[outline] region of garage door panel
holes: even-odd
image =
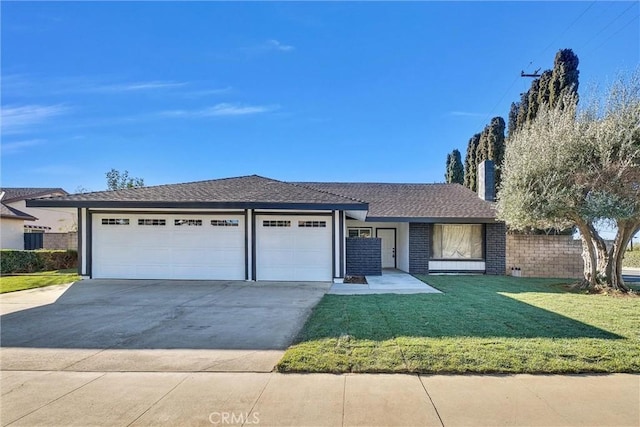
[[[331,218],[327,216],[316,216],[258,215],[256,219],[256,248],[257,280],[331,281],[333,275],[332,268],[333,251],[331,227]],[[323,223],[324,227],[299,226],[300,222],[316,225]]]
[[[185,225],[185,216],[164,214],[94,214],[93,219],[93,276],[99,278],[184,279],[217,280],[245,280],[245,232],[243,215],[192,215],[186,218],[200,219],[200,225]],[[129,225],[118,224],[102,224],[104,218],[125,218],[129,220]],[[166,225],[138,225],[138,219],[153,220],[163,219]],[[230,219],[237,221],[237,226],[223,227],[211,225],[212,221],[224,222]],[[183,225],[175,225],[177,221]]]
[[[304,265],[308,268],[313,268],[315,264],[322,265],[326,265],[331,262],[331,258],[330,254],[327,255],[323,254],[319,254],[318,251],[304,250],[300,250],[295,252],[294,259],[295,257],[295,263]]]

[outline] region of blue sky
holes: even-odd
[[[530,86],[530,80],[519,77],[520,71],[551,68],[556,50],[571,47],[580,59],[581,92],[594,82],[605,83],[620,71],[638,66],[640,50],[640,2],[455,2],[365,3],[73,2],[1,2],[2,41],[2,118],[1,177],[3,186],[60,186],[71,192],[80,186],[94,191],[106,188],[105,172],[112,168],[129,171],[150,185],[256,174],[283,180],[442,182],[446,154],[456,147],[464,154],[468,139],[485,126],[493,115],[507,116],[510,103]]]

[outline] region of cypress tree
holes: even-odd
[[[531,86],[528,92],[527,91],[528,97],[528,109],[526,117],[526,123],[530,122],[534,120],[537,114],[539,106],[538,101],[540,85],[540,79],[536,79],[532,81]]]
[[[505,148],[505,122],[503,118],[498,116],[493,118],[487,130],[487,159],[493,160],[496,167],[495,172],[495,181],[496,189],[499,187],[500,183],[501,174],[500,174],[504,156]]]
[[[550,88],[549,103],[551,107],[555,107],[564,95],[577,94],[579,82],[579,69],[578,71],[579,59],[571,49],[563,49],[557,52],[554,61],[554,66],[551,77]]]
[[[516,129],[521,129],[527,122],[527,116],[529,109],[529,91],[521,94],[520,106],[517,118],[517,124]]]
[[[464,170],[459,150],[454,149],[452,153],[448,154],[447,159],[447,171],[445,177],[447,183],[454,183],[463,184],[465,178],[464,174]]]
[[[549,105],[549,102],[551,86],[552,71],[546,69],[542,74],[539,80],[539,85],[538,98],[537,102],[539,107],[543,105]]]
[[[508,117],[508,135],[511,136],[513,135],[517,128],[517,121],[520,104],[519,102],[514,102],[511,104],[510,111]]]
[[[464,177],[464,185],[473,191],[476,191],[476,172],[477,174],[476,165],[476,154],[477,148],[479,144],[481,134],[477,133],[469,140],[468,144],[467,151],[464,168],[465,172]]]
[[[450,183],[451,173],[451,162],[452,154],[448,152],[447,156],[445,169],[445,173],[444,178],[445,176],[445,182]]]

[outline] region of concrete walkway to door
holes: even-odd
[[[388,293],[400,294],[437,293],[441,292],[407,273],[396,269],[383,269],[382,276],[366,276],[367,284],[356,284],[334,283],[328,294],[349,295],[390,294]]]

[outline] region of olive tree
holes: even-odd
[[[128,171],[121,172],[117,170],[112,168],[109,172],[106,173],[107,185],[107,190],[115,190],[133,188],[144,187],[144,179],[137,177],[130,177]]]
[[[512,229],[521,230],[529,227],[544,228],[565,228],[574,226],[579,230],[583,245],[584,273],[583,286],[592,288],[607,287],[628,292],[621,275],[623,253],[631,238],[640,228],[640,74],[637,70],[630,79],[621,78],[608,89],[605,103],[599,103],[595,97],[582,112],[577,112],[577,94],[567,94],[562,102],[551,108],[543,106],[534,120],[515,132],[506,147],[501,189],[498,195],[498,214]],[[617,231],[613,244],[609,249],[595,225],[604,220],[616,225]]]

